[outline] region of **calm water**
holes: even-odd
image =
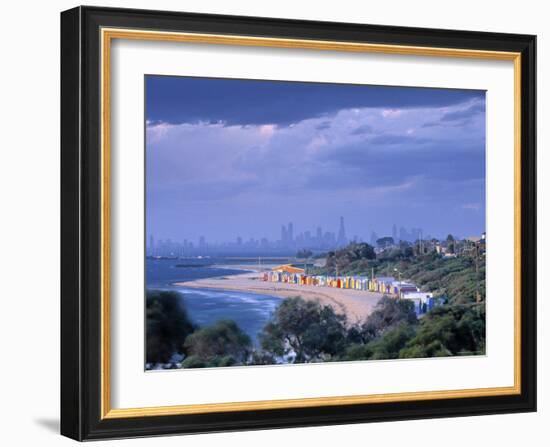
[[[175,282],[242,273],[242,270],[223,269],[207,265],[215,263],[229,264],[228,260],[223,259],[161,260],[146,259],[146,267],[147,289],[174,290],[181,294],[182,300],[192,320],[200,326],[206,326],[214,323],[221,319],[232,319],[256,342],[257,336],[281,301],[279,298],[257,294],[223,290],[186,288],[171,285]],[[175,267],[179,264],[186,267]]]

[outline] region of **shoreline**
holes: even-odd
[[[247,292],[262,295],[267,295],[282,299],[299,296],[306,300],[318,300],[321,304],[331,306],[336,313],[347,315],[349,323],[353,324],[363,321],[372,311],[383,294],[351,289],[342,289],[327,287],[311,286],[283,283],[265,282],[259,279],[259,271],[249,271],[244,273],[186,281],[173,282],[172,286],[200,289],[210,289]]]

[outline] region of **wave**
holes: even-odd
[[[280,303],[281,299],[274,296],[262,294],[256,294],[252,292],[242,292],[231,290],[218,289],[200,288],[193,288],[177,287],[176,291],[186,294],[213,297],[218,297],[223,296],[232,299],[236,299],[242,302],[248,303],[263,302],[269,302],[273,300]]]

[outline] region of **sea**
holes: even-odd
[[[246,260],[231,258],[209,258],[165,259],[146,258],[146,279],[147,289],[176,291],[181,297],[182,303],[185,307],[192,321],[202,327],[213,324],[222,319],[230,319],[235,321],[242,330],[248,334],[254,344],[258,345],[258,335],[269,320],[282,300],[276,297],[232,290],[187,288],[183,286],[177,286],[173,283],[206,278],[232,275],[243,273],[246,266]],[[231,268],[232,263],[236,268]],[[253,265],[251,261],[251,270]]]

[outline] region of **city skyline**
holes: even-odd
[[[187,240],[191,242],[198,243],[203,238],[210,243],[219,244],[226,244],[242,240],[243,242],[252,240],[259,241],[263,239],[271,241],[281,241],[281,238],[271,239],[265,236],[257,238],[250,236],[244,236],[237,234],[232,238],[224,240],[214,239],[210,238],[206,235],[200,235],[196,238],[181,236],[158,236],[149,232],[147,236],[147,246],[150,246],[151,236],[156,241],[166,240],[177,241],[181,242]],[[356,234],[346,239],[349,242],[356,241],[367,242],[372,245],[373,235],[375,235],[376,239],[384,237],[390,237],[398,241],[403,240],[411,242],[418,239],[409,235],[415,234],[417,230],[421,230],[422,234],[426,235],[425,237],[429,239],[435,238],[440,240],[447,237],[442,235],[434,235],[424,232],[423,228],[411,227],[409,231],[406,227],[399,227],[402,231],[398,234],[402,235],[403,231],[409,236],[392,236],[391,232],[381,232],[371,231],[365,235]],[[332,231],[324,231],[323,227],[317,226],[312,229],[308,229],[298,234],[304,236],[307,234],[311,235],[316,234],[315,238],[319,240],[318,233],[319,228],[325,237],[330,234],[331,239],[336,240],[336,233]],[[459,239],[479,234],[479,233],[458,234],[454,233],[447,233]]]
[[[485,97],[484,91],[218,79],[146,76],[146,234],[157,234],[161,238],[197,240],[202,236],[212,241],[228,241],[237,237],[274,240],[281,237],[281,222],[293,222],[293,230],[316,232],[316,226],[338,232],[338,216],[346,216],[346,232],[368,242],[372,232],[389,237],[396,222],[408,228],[423,228],[426,233],[443,236],[449,233],[464,235],[482,233],[485,229]]]
[[[316,226],[315,231],[307,230],[294,234],[294,224],[292,221],[281,225],[281,229],[280,238],[274,240],[264,237],[257,239],[251,237],[247,238],[240,235],[235,236],[232,240],[218,241],[211,241],[204,235],[199,236],[197,241],[190,240],[185,238],[179,240],[170,238],[158,238],[157,240],[153,234],[149,234],[147,248],[149,252],[158,244],[165,242],[179,244],[187,246],[192,249],[205,248],[208,246],[227,247],[250,247],[251,244],[260,248],[271,249],[275,248],[284,249],[298,248],[328,249],[345,245],[350,241],[360,239],[357,235],[350,239],[346,236],[343,217],[340,217],[340,225],[337,232],[327,231],[323,231],[322,226]]]
[[[156,237],[152,233],[148,235],[146,249],[147,255],[164,255],[181,256],[230,252],[233,254],[254,252],[267,254],[277,252],[292,253],[290,252],[306,249],[319,253],[341,248],[352,242],[365,242],[375,247],[380,246],[377,241],[391,237],[396,245],[403,241],[413,244],[423,240],[445,240],[448,235],[431,235],[427,233],[420,227],[407,228],[393,224],[391,229],[385,232],[377,233],[372,230],[369,236],[347,235],[345,228],[345,220],[342,215],[339,219],[339,226],[335,232],[317,225],[314,230],[308,229],[296,230],[293,221],[280,225],[280,238],[272,239],[264,237],[258,239],[236,235],[233,239],[222,241],[213,241],[203,234],[196,240],[185,238],[176,239]],[[462,235],[453,234],[453,238],[462,239],[481,235]]]

